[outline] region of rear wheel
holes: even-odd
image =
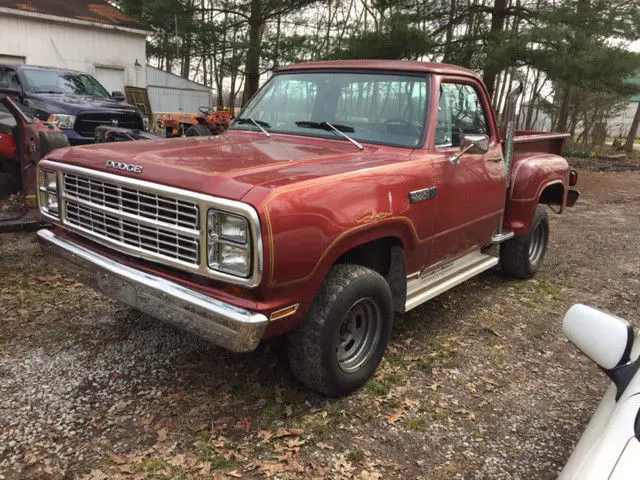
[[[500,253],[500,260],[502,268],[507,272],[519,278],[525,279],[533,277],[542,264],[548,243],[549,231],[548,215],[544,206],[538,204],[528,234],[524,236],[515,237],[501,244]]]
[[[198,123],[198,124],[193,125],[188,128],[185,133],[186,136],[210,136],[213,134],[212,133],[209,129],[209,128],[202,124]]]
[[[287,347],[290,366],[294,374],[302,383],[321,393],[332,396],[344,395],[362,386],[374,373],[386,349],[390,337],[393,319],[392,295],[387,283],[381,275],[366,267],[348,264],[340,264],[332,267],[301,324],[287,337]]]

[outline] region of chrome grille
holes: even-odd
[[[63,182],[64,216],[67,224],[77,227],[91,236],[95,236],[112,244],[121,245],[149,254],[155,258],[181,262],[197,267],[200,262],[200,253],[199,208],[197,204],[186,200],[173,198],[141,189],[70,172],[63,172]]]
[[[86,176],[65,172],[64,177],[65,194],[83,200],[99,205],[122,210],[128,213],[172,225],[195,229],[199,228],[198,219],[198,206],[194,203],[139,190],[139,189],[123,186]]]

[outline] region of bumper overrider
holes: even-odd
[[[160,320],[193,333],[217,345],[234,352],[245,352],[254,350],[260,341],[269,321],[265,315],[247,310],[211,297],[167,279],[122,264],[63,237],[48,229],[42,229],[37,234],[42,250],[50,262],[88,286]]]

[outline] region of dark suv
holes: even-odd
[[[118,91],[110,95],[100,83],[90,75],[73,70],[36,66],[0,64],[0,89],[19,91],[17,97],[26,112],[42,120],[54,122],[63,130],[72,145],[93,143],[96,126],[106,125],[139,130],[144,130],[143,117],[137,108],[124,102],[124,96]]]

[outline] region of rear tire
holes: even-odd
[[[298,326],[287,338],[287,349],[289,362],[292,372],[303,384],[320,393],[335,397],[347,394],[362,386],[374,373],[386,349],[390,337],[393,320],[393,303],[390,288],[383,277],[369,268],[350,264],[338,264],[331,268],[306,315]]]
[[[200,123],[193,125],[188,128],[185,133],[186,136],[212,136],[212,132],[204,125]]]
[[[548,243],[549,231],[548,215],[544,206],[537,205],[528,234],[524,236],[515,237],[501,244],[500,251],[500,261],[502,269],[508,273],[518,278],[525,279],[532,278],[539,269],[542,264]]]

